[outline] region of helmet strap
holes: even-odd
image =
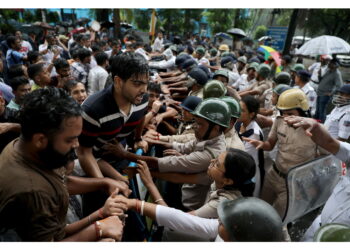
[[[209,125],[207,130],[203,138],[204,142],[206,139],[207,141],[212,130],[215,125],[213,122],[209,121],[208,120]]]

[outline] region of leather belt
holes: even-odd
[[[278,175],[283,178],[286,178],[287,176],[288,175],[282,172],[277,168],[275,163],[273,163],[273,168]]]

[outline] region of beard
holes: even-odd
[[[63,154],[54,149],[52,143],[49,142],[47,147],[39,153],[39,156],[41,160],[44,164],[46,168],[51,170],[59,168],[65,166],[68,162],[73,161],[78,158],[75,152],[75,149],[72,148],[70,151],[65,154]]]

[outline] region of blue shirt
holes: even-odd
[[[7,52],[6,59],[8,67],[11,67],[12,65],[19,64],[23,64],[23,60],[24,54],[20,52],[9,49]]]

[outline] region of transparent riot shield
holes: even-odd
[[[286,224],[295,220],[301,217],[307,213],[321,206],[326,202],[340,178],[342,171],[342,162],[331,155],[327,156],[324,156],[298,166],[294,167],[288,171],[286,182],[288,195],[287,196],[287,208],[283,220],[283,224]]]

